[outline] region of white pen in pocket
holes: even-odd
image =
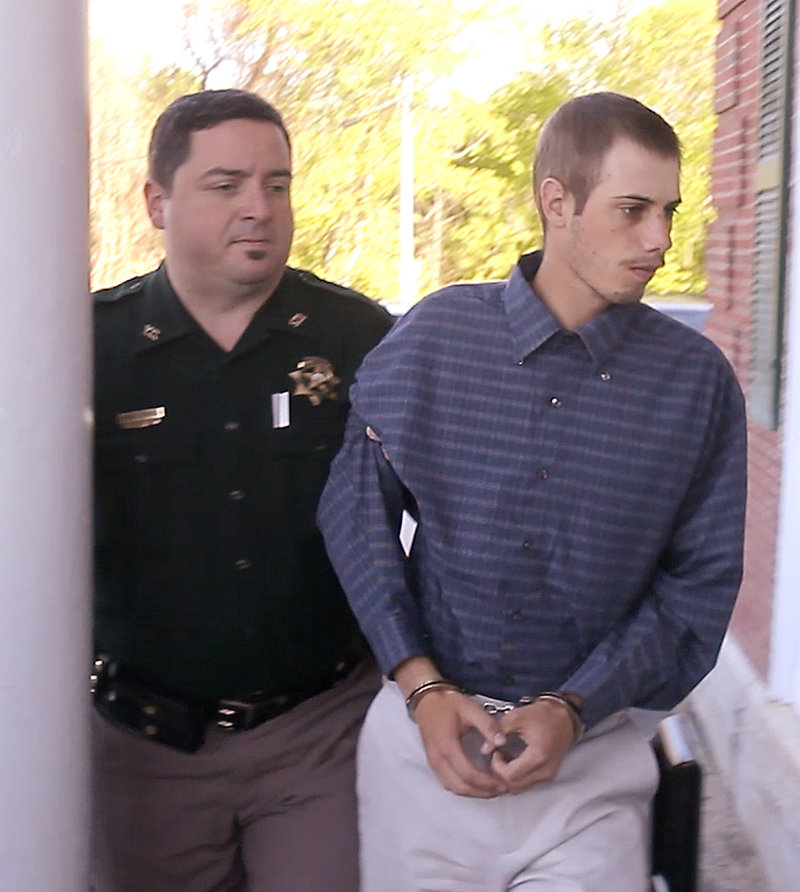
[[[281,428],[287,428],[290,424],[290,396],[287,390],[283,392],[273,393],[271,396],[272,425],[274,429]]]

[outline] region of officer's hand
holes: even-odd
[[[496,718],[487,713],[469,697],[454,690],[441,689],[428,692],[419,700],[414,710],[414,717],[419,727],[429,764],[445,788],[459,795],[481,798],[490,798],[508,792],[508,786],[498,773],[481,770],[467,757],[461,738],[469,732],[480,734],[478,745],[488,757],[497,747],[505,744],[506,739]]]
[[[518,757],[511,759],[498,750],[493,753],[491,761],[491,772],[504,783],[510,792],[517,793],[528,789],[536,783],[553,780],[557,775],[565,755],[573,742],[575,730],[569,713],[565,707],[557,703],[543,700],[518,707],[502,715],[499,726],[506,735],[517,734],[522,740],[526,747]]]

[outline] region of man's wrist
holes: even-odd
[[[394,667],[390,674],[391,678],[397,683],[404,698],[408,698],[413,690],[425,682],[444,678],[430,658],[422,655],[415,655],[404,660]]]
[[[528,705],[538,702],[550,702],[560,705],[568,714],[572,724],[573,734],[572,746],[576,744],[583,738],[586,729],[581,714],[583,699],[580,695],[564,691],[544,691],[532,698],[526,698],[520,701],[520,705]]]
[[[581,718],[583,710],[584,702],[583,696],[573,691],[563,690],[558,690],[556,693],[567,701],[576,711]]]
[[[415,710],[419,700],[432,691],[452,691],[458,693],[464,693],[463,689],[454,683],[441,678],[435,678],[423,682],[416,687],[410,692],[405,701],[406,708],[410,718],[414,719]]]

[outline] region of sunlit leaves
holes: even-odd
[[[297,226],[291,262],[388,301],[398,297],[400,253],[399,212],[401,129],[399,102],[402,82],[413,85],[413,119],[416,268],[420,294],[453,280],[505,277],[520,252],[540,244],[541,233],[531,197],[530,162],[540,127],[551,111],[572,95],[598,89],[620,90],[651,104],[676,126],[684,144],[683,203],[668,264],[653,283],[661,291],[701,291],[704,285],[703,253],[710,206],[710,155],[714,121],[712,101],[716,0],[670,0],[629,17],[621,12],[604,22],[576,20],[543,29],[522,3],[515,20],[507,16],[510,0],[466,3],[462,0],[273,0],[185,0],[185,54],[169,70],[144,69],[136,79],[121,75],[97,41],[92,45],[92,268],[94,285],[103,285],[152,267],[160,256],[160,243],[144,212],[141,194],[147,140],[155,117],[173,96],[204,86],[237,86],[255,90],[280,108],[292,133],[295,169],[293,196]],[[516,28],[528,21],[530,53],[525,68],[485,100],[458,94],[454,74],[469,51],[463,33],[496,33],[501,24]]]

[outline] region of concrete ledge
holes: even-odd
[[[724,643],[717,666],[687,700],[696,724],[706,743],[729,790],[740,821],[758,851],[759,858],[775,892],[796,888],[800,874],[800,716],[794,708],[771,698],[733,638],[729,636]]]

